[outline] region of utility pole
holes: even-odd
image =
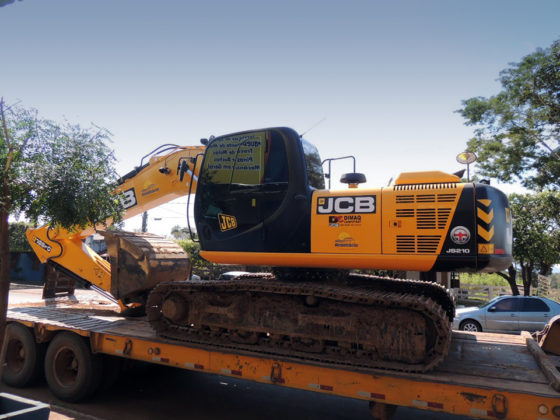
[[[141,231],[144,233],[148,232],[147,231],[148,213],[149,212],[143,212],[142,217],[142,224]]]

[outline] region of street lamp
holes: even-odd
[[[466,151],[457,155],[456,159],[458,163],[465,164],[467,165],[467,181],[470,182],[470,164],[476,162],[477,158],[476,154],[472,152],[468,151]]]

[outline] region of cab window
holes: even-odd
[[[211,142],[207,150],[202,172],[206,174],[207,180],[210,184],[236,184],[255,185],[261,183],[265,170],[265,166],[266,154],[269,147],[269,140],[267,131],[263,131],[218,138]]]
[[[289,167],[284,139],[279,132],[264,130],[217,138],[208,146],[197,190],[197,200],[194,211],[201,216],[214,235],[230,236],[253,228],[273,215],[280,206],[285,198],[288,189]],[[225,229],[220,225],[220,221],[228,217],[235,218],[235,228]]]
[[[308,178],[308,182],[310,186],[316,189],[325,189],[324,173],[322,167],[322,162],[317,148],[312,144],[302,138],[301,140],[304,152],[307,174]]]

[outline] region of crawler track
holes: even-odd
[[[281,281],[269,274],[256,274],[237,277],[231,280],[171,282],[159,284],[149,295],[146,310],[151,325],[160,336],[208,348],[255,354],[275,355],[303,360],[307,362],[361,368],[378,368],[412,372],[425,372],[433,369],[447,354],[451,336],[451,323],[454,312],[453,303],[443,288],[433,283],[357,275],[349,275],[346,285]]]

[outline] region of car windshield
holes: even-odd
[[[500,299],[503,297],[501,296],[499,296],[494,298],[485,304],[480,307],[481,308],[485,308],[490,306],[494,304]]]

